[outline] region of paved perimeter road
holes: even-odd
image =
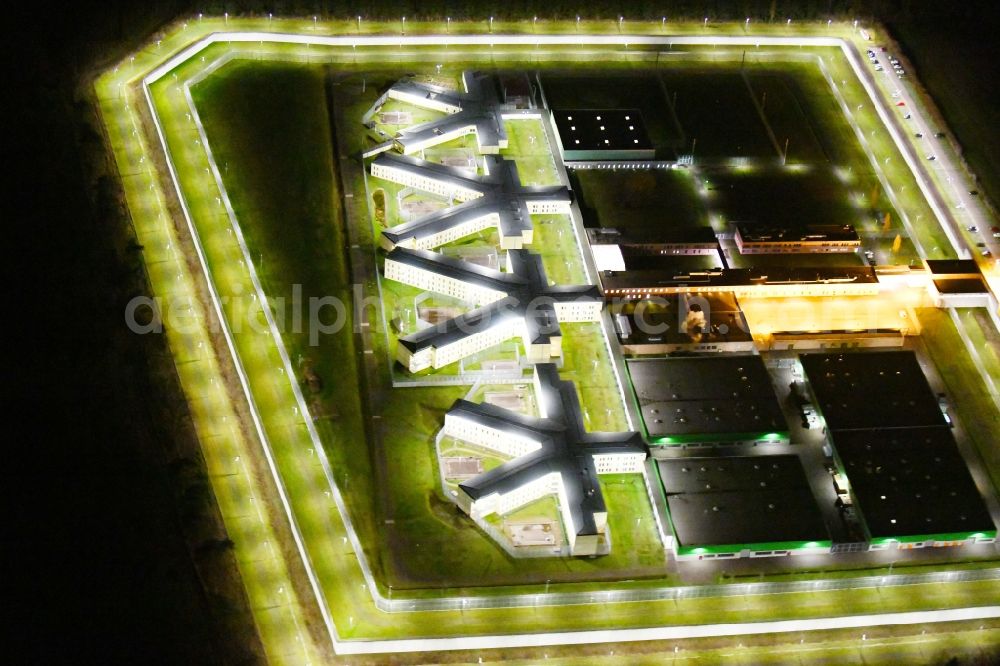
[[[946,610],[747,623],[594,631],[383,641],[338,641],[336,629],[331,626],[331,638],[337,651],[343,653],[369,653],[452,649],[533,646],[552,644],[574,644],[717,636],[919,623],[1000,618],[1000,607],[991,606]],[[609,45],[665,45],[672,44],[746,46],[830,46],[842,48],[860,80],[868,87],[872,81],[859,68],[858,58],[848,43],[840,39],[816,37],[694,36],[673,37],[606,35],[520,35],[372,37],[342,36],[314,36],[252,32],[235,32],[210,35],[192,45],[151,72],[144,82],[146,86],[215,42],[277,42],[336,46],[467,45]],[[888,110],[870,87],[869,91],[884,122]],[[899,128],[888,126],[904,156],[910,153],[900,143]],[[387,604],[372,584],[370,588],[379,607]],[[315,584],[308,557],[299,544],[301,555]],[[947,231],[950,220],[939,210],[939,222]],[[363,551],[355,547],[359,560],[364,559]],[[351,541],[356,547],[358,543],[351,529]],[[924,175],[915,171],[914,175],[920,182]],[[254,402],[245,384],[249,403]],[[321,598],[317,601],[325,609],[325,602]],[[350,525],[348,517],[344,514],[345,524]],[[177,182],[171,165],[171,177]]]

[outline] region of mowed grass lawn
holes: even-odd
[[[985,383],[968,352],[952,320],[946,311],[932,308],[917,309],[917,315],[923,328],[921,339],[947,387],[949,401],[975,445],[991,479],[994,493],[1000,488],[1000,447],[996,446],[1000,438],[1000,413],[991,398]],[[993,349],[985,345],[979,350],[988,371],[996,373],[996,356]],[[975,330],[975,322],[966,320],[966,325]],[[984,341],[973,338],[973,343]]]
[[[273,305],[284,300],[283,336],[339,484],[343,489],[349,481],[351,492],[345,494],[357,528],[371,537],[371,472],[364,428],[350,312],[351,294],[346,262],[343,218],[332,160],[331,138],[321,68],[290,64],[235,61],[193,89],[193,96],[230,197],[270,302],[281,320],[282,311]],[[335,296],[348,306],[345,326],[335,335],[319,335],[315,347],[309,341],[308,299]],[[296,285],[301,289],[301,326],[296,327],[292,293]],[[332,321],[335,313],[327,307],[323,321]]]
[[[707,212],[696,188],[695,176],[690,171],[657,169],[645,171],[613,170],[577,170],[572,173],[573,184],[586,226],[652,232],[664,228],[684,228],[708,225]]]

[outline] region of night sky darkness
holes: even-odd
[[[2,445],[6,454],[0,470],[10,502],[0,539],[2,603],[10,636],[4,645],[6,663],[213,663],[244,660],[252,653],[234,643],[225,606],[201,593],[180,527],[186,506],[196,505],[204,493],[171,463],[188,432],[175,378],[161,375],[163,344],[129,335],[123,326],[123,304],[141,288],[141,266],[115,206],[115,181],[94,181],[92,161],[101,151],[101,138],[80,121],[89,113],[84,102],[73,99],[74,81],[97,63],[121,52],[192,3],[184,1],[132,4],[119,0],[65,7],[50,0],[19,9],[5,9],[5,47],[20,42],[3,61],[15,70],[4,78],[4,238],[8,314],[2,317],[6,355],[3,412],[8,417]],[[946,112],[978,117],[978,135],[963,140],[999,181],[998,93],[1000,41],[995,38],[998,12],[986,2],[931,3],[899,0],[857,5],[872,7],[906,39],[919,76],[936,94],[947,93]],[[708,2],[705,6],[730,6],[742,17],[745,6],[771,3]],[[947,54],[949,67],[934,69],[935,53]],[[995,184],[981,187],[998,201]],[[806,8],[827,7],[827,2],[809,2]],[[476,3],[491,14],[495,5]],[[303,2],[303,14],[315,11]]]

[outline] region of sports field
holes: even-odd
[[[778,596],[730,600],[710,599],[607,605],[599,616],[554,606],[526,612],[507,609],[407,613],[387,624],[375,609],[348,542],[352,532],[340,523],[335,498],[328,496],[331,476],[342,493],[357,534],[374,569],[379,570],[379,549],[368,540],[384,526],[366,523],[365,516],[386,516],[384,505],[369,514],[367,502],[385,500],[372,483],[408,471],[414,483],[399,485],[414,503],[401,502],[399,509],[416,531],[435,530],[452,517],[435,518],[433,452],[428,440],[456,389],[406,389],[406,407],[396,412],[391,392],[378,384],[381,336],[362,326],[357,336],[351,328],[320,343],[321,352],[293,332],[274,338],[273,331],[248,325],[259,321],[255,272],[270,304],[300,283],[305,294],[343,294],[373,254],[353,250],[351,240],[371,243],[371,224],[362,180],[348,173],[350,137],[341,138],[336,129],[350,109],[328,103],[338,95],[335,85],[352,85],[357,78],[339,80],[318,62],[308,67],[229,64],[195,89],[194,105],[187,105],[180,82],[199,72],[200,62],[193,59],[153,86],[153,98],[181,189],[180,195],[203,249],[210,290],[231,298],[224,313],[229,329],[224,337],[234,349],[260,422],[256,433],[235,428],[237,392],[222,388],[215,359],[205,311],[200,311],[193,332],[171,333],[179,371],[191,399],[206,404],[196,417],[203,432],[223,432],[225,443],[212,443],[209,457],[227,470],[212,481],[229,529],[236,534],[247,507],[271,497],[246,529],[254,531],[234,538],[253,607],[268,608],[258,620],[272,659],[293,661],[327,651],[324,640],[304,626],[320,627],[316,615],[330,612],[340,638],[467,633],[493,630],[499,623],[511,630],[625,625],[817,614],[853,610],[943,605],[989,599],[994,586],[936,585],[918,600],[897,590],[853,590],[812,596],[804,603],[789,603]],[[133,88],[117,89],[121,78],[115,73],[102,82],[105,117],[122,171],[130,175],[125,185],[149,266],[163,266],[152,280],[158,294],[184,288],[194,309],[203,299],[205,284],[176,254],[185,230],[165,223],[162,212],[177,214],[178,201],[153,178],[146,160],[152,142],[136,129],[145,121],[134,111],[140,99]],[[274,515],[281,519],[280,503],[262,487],[272,484],[264,475],[239,471],[245,455],[265,470],[255,438],[264,438],[281,477],[277,485],[288,504],[328,608],[317,612],[308,600],[314,583],[296,566],[292,549],[262,559],[247,544],[273,550]],[[213,96],[253,102],[269,137],[247,120],[229,120],[240,108],[212,102]],[[254,46],[257,57],[269,50],[280,57],[324,60],[317,46]],[[597,374],[580,389],[586,404],[614,405],[606,382]],[[587,366],[601,351],[566,352],[570,371],[592,372]],[[591,426],[618,425],[620,416],[596,409]],[[474,572],[481,563],[472,555],[455,563],[456,571]],[[645,494],[622,486],[621,504],[635,504]],[[241,44],[219,45],[204,51],[208,61]],[[393,432],[412,448],[403,452],[387,445]],[[196,107],[206,130],[203,136],[187,114]],[[227,498],[221,489],[236,482],[250,485]],[[480,569],[477,581],[513,567],[506,561],[496,572]],[[240,91],[242,69],[257,83]],[[281,69],[292,84],[266,80]],[[367,294],[374,293],[373,273],[361,281]],[[408,470],[386,470],[390,462],[411,462]],[[644,541],[625,541],[641,559]],[[374,307],[368,315],[373,330],[382,324]],[[579,570],[595,572],[601,563],[583,562]],[[202,137],[212,145],[214,161],[207,160]],[[217,172],[226,189],[222,194],[210,176]],[[272,102],[274,116],[261,110],[261,100]],[[648,543],[651,526],[634,532]],[[260,562],[274,563],[275,572],[264,574]],[[546,577],[542,568],[534,579],[536,591]],[[383,440],[381,450],[366,450],[374,440]],[[332,67],[350,69],[349,56]],[[432,571],[442,563],[428,560],[422,564]],[[462,534],[477,534],[472,526],[462,526]],[[368,432],[362,414],[374,417]],[[325,455],[310,446],[318,439]],[[251,145],[256,155],[239,155]],[[152,53],[139,64],[156,61]],[[240,221],[236,233],[230,214]],[[308,422],[298,406],[306,404]],[[605,492],[617,494],[615,482]]]

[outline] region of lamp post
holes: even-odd
[[[490,15],[489,20],[489,31],[492,35],[493,29],[493,25],[494,17]]]
[[[576,29],[579,34],[580,31],[580,17],[578,14],[576,17]]]
[[[537,33],[537,16],[534,16],[533,19],[533,32]]]
[[[622,33],[623,21],[624,20],[623,16],[619,16],[618,23],[618,27],[620,35]]]
[[[360,35],[361,31],[361,25],[362,17],[358,14],[357,19],[358,32]]]
[[[402,17],[401,26],[401,35],[405,35],[405,33],[406,17],[404,16]]]
[[[451,18],[450,16],[446,18],[446,32],[450,34],[450,28]]]
[[[664,31],[665,33],[665,28],[666,18],[664,15],[661,20],[661,31]]]

